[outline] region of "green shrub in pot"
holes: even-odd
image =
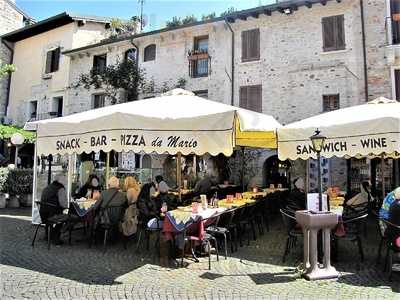
[[[9,169],[7,168],[0,168],[0,208],[5,208],[6,206],[6,194],[8,191],[8,184],[7,180],[9,172]]]
[[[23,205],[30,205],[32,195],[33,187],[33,169],[14,169],[10,170],[8,178],[8,188],[11,200],[12,198],[15,203],[16,199],[14,198],[19,198]],[[13,204],[13,208],[17,206],[16,204]]]

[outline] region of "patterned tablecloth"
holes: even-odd
[[[219,208],[220,207],[224,207],[228,208],[233,207],[238,207],[242,206],[256,202],[256,200],[247,198],[242,198],[244,199],[234,199],[233,202],[227,202],[227,199],[220,200],[218,203]]]
[[[94,205],[96,202],[97,201],[92,199],[88,199],[84,201],[81,201],[77,200],[71,201],[71,203],[74,207],[75,210],[79,217],[83,217],[90,211],[91,211],[94,206]]]
[[[202,221],[220,213],[226,210],[226,208],[210,208],[203,210],[198,213],[191,213],[191,207],[183,207],[178,209],[167,212],[163,224],[163,232],[166,239],[168,240],[172,238],[172,234],[181,232],[192,226],[198,227],[194,229],[200,232],[200,236],[204,231],[204,225]]]

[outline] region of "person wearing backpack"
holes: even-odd
[[[113,175],[108,181],[108,188],[101,192],[99,200],[96,203],[94,207],[95,215],[95,224],[108,225],[107,223],[110,223],[110,225],[115,224],[121,221],[123,214],[118,216],[114,215],[109,215],[107,212],[107,208],[115,207],[119,207],[126,208],[128,205],[127,201],[126,194],[120,191],[119,179]]]

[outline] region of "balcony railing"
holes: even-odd
[[[208,76],[211,72],[211,58],[209,55],[207,50],[193,50],[188,52],[189,70],[189,76],[193,78],[200,77],[204,77]]]
[[[61,114],[58,112],[48,112],[44,113],[31,113],[30,117],[29,122],[42,120],[55,118],[62,117],[62,112]]]

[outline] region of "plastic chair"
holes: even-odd
[[[282,216],[283,222],[286,228],[287,232],[287,237],[285,250],[282,259],[283,262],[285,262],[287,256],[290,252],[292,248],[296,246],[298,237],[302,237],[303,233],[301,229],[296,226],[297,224],[295,216],[293,211],[285,209],[280,209],[280,212]]]

